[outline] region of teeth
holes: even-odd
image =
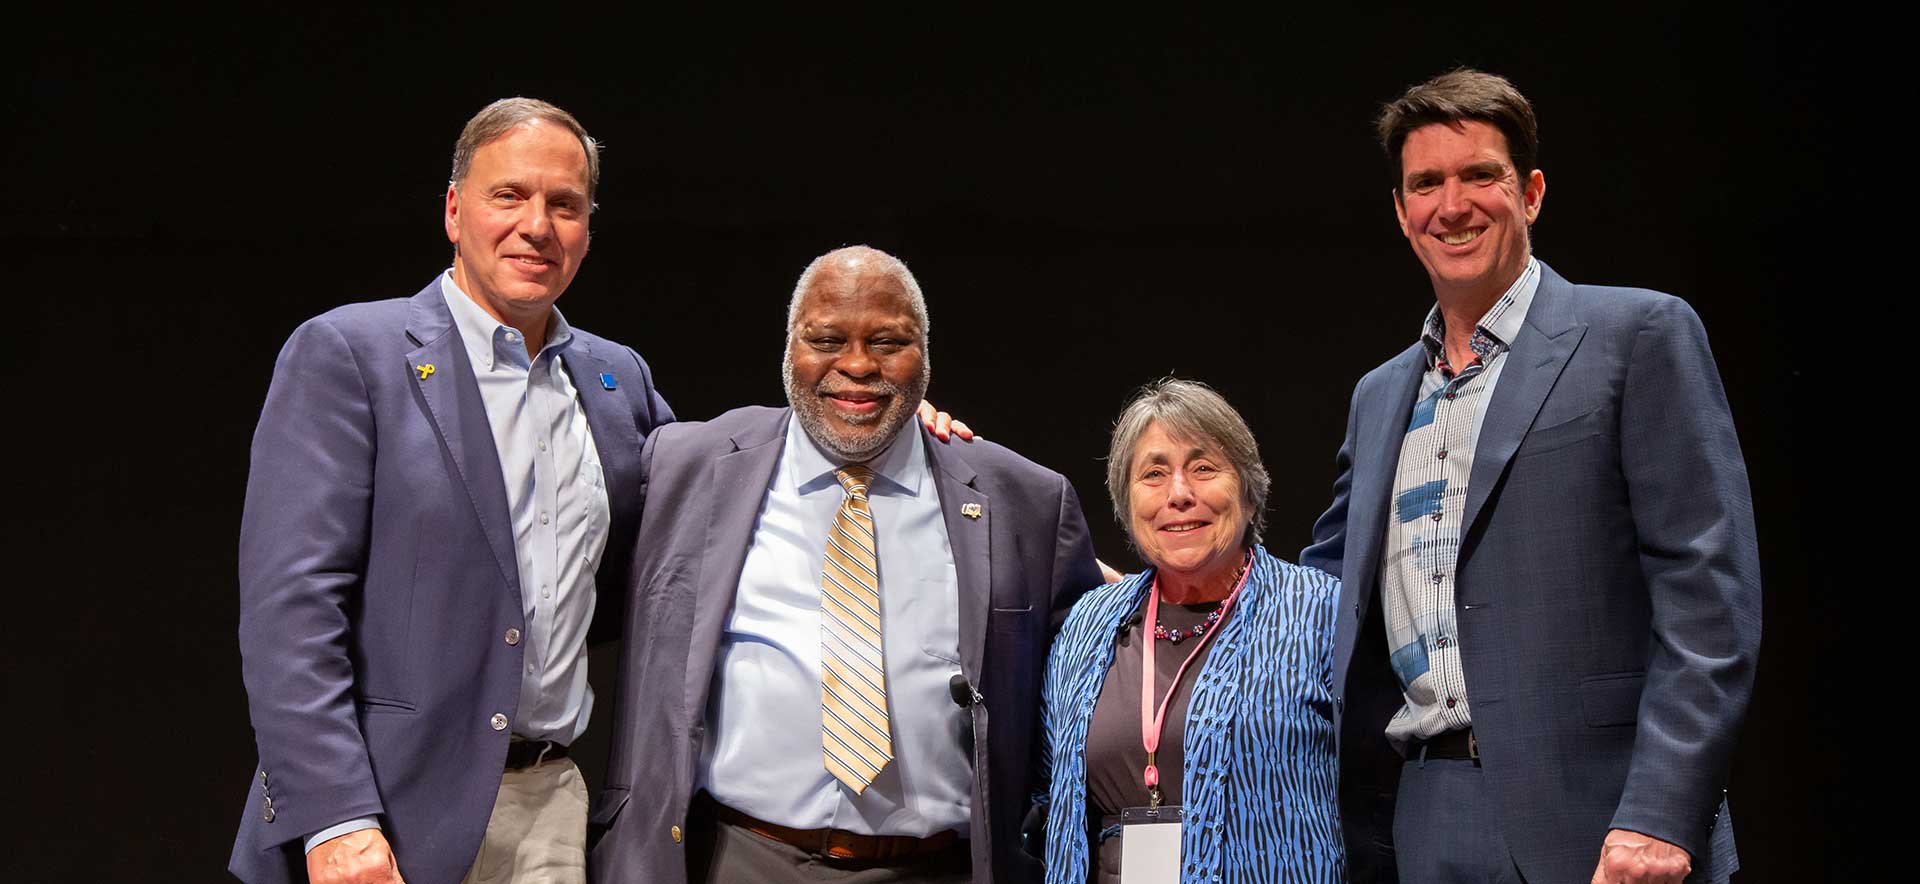
[[[1445,243],[1451,245],[1461,245],[1476,239],[1481,232],[1479,228],[1452,234],[1442,234],[1439,238]]]
[[[1166,530],[1171,532],[1182,533],[1196,529],[1202,526],[1195,524],[1167,526]]]

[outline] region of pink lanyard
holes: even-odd
[[[1167,695],[1156,704],[1154,699],[1156,675],[1154,656],[1154,627],[1157,622],[1159,599],[1157,576],[1150,590],[1144,625],[1145,640],[1142,644],[1141,705],[1142,738],[1147,757],[1143,778],[1150,795],[1150,806],[1159,806],[1161,801],[1156,755],[1167,710],[1186,669],[1216,633],[1220,631],[1251,571],[1250,561],[1234,588],[1222,603],[1220,619],[1199,640],[1176,672]]]

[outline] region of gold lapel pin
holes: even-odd
[[[982,506],[977,503],[966,503],[961,506],[960,511],[963,517],[970,519],[979,519],[982,515]]]
[[[425,380],[435,372],[435,366],[429,362],[428,364],[418,365],[414,367],[418,371],[420,380]]]

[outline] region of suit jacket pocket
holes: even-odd
[[[1516,459],[1538,455],[1563,449],[1600,434],[1600,409],[1596,408],[1564,421],[1529,430],[1515,455]]]
[[[607,786],[601,790],[594,800],[590,811],[588,823],[588,848],[591,849],[612,825],[620,812],[628,802],[631,794],[629,788],[617,786]]]
[[[1637,719],[1637,712],[1646,676],[1643,671],[1592,676],[1583,680],[1580,689],[1582,712],[1587,725],[1594,727],[1633,725]]]
[[[418,711],[415,704],[401,700],[370,696],[364,696],[356,699],[356,704],[363,714],[385,713],[414,714]]]

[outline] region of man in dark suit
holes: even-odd
[[[1404,233],[1430,276],[1436,300],[1417,343],[1363,377],[1354,391],[1334,499],[1300,560],[1344,577],[1333,663],[1347,805],[1343,813],[1356,878],[1399,876],[1408,881],[1661,882],[1724,880],[1737,864],[1724,792],[1732,750],[1750,693],[1760,625],[1759,575],[1748,480],[1722,386],[1699,319],[1681,300],[1653,291],[1573,285],[1531,255],[1529,233],[1545,195],[1531,105],[1504,78],[1462,69],[1415,87],[1383,110],[1378,128],[1397,177],[1392,199]]]
[[[602,836],[590,856],[595,881],[1015,881],[1037,876],[1037,863],[1021,851],[1019,822],[1033,792],[1040,684],[1049,639],[1076,597],[1101,581],[1077,497],[1064,478],[989,442],[943,445],[908,420],[929,379],[924,301],[907,267],[886,253],[854,246],[817,258],[802,276],[791,301],[783,375],[791,408],[744,408],[702,424],[679,423],[650,437],[641,461],[650,506],[640,530],[609,784],[592,816]]]
[[[455,263],[413,297],[343,306],[301,325],[281,352],[254,439],[240,545],[240,647],[259,759],[229,869],[248,882],[505,881],[536,867],[551,880],[584,880],[585,788],[565,749],[586,725],[594,701],[585,679],[587,630],[595,619],[596,587],[625,588],[641,501],[638,454],[647,434],[674,418],[635,351],[568,325],[554,306],[585,256],[598,166],[596,144],[568,113],[545,102],[509,98],[486,107],[468,123],[457,145],[443,216]],[[598,619],[617,626],[618,608]]]

